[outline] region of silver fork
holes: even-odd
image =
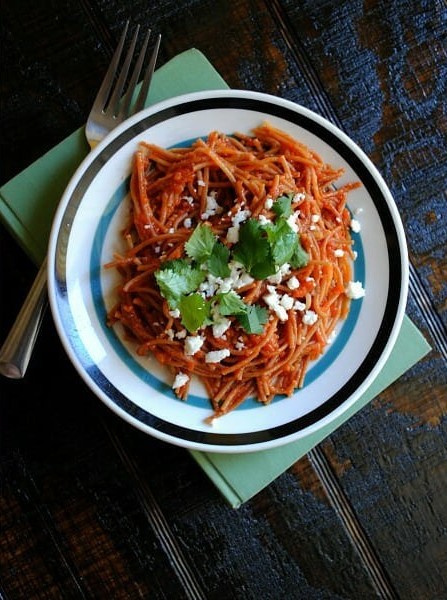
[[[151,30],[147,32],[137,60],[127,84],[129,69],[135,52],[140,26],[136,28],[120,70],[118,71],[129,25],[127,22],[106,74],[94,102],[85,127],[85,134],[89,144],[92,149],[113,129],[131,115],[143,109],[147,97],[159,50],[161,35],[158,35],[154,48],[145,71],[140,90],[134,102],[134,96],[147,51]],[[45,258],[10,331],[0,350],[0,374],[15,379],[23,378],[29,363],[47,304],[47,259]]]
[[[136,29],[115,85],[112,91],[126,36],[129,22],[127,22],[119,43],[93,105],[87,121],[85,131],[88,142],[92,148],[110,131],[129,116],[143,109],[148,93],[158,53],[161,38],[159,34],[145,73],[139,94],[134,104],[132,102],[135,90],[140,74],[145,56],[151,31],[148,31],[132,74],[127,86],[127,90],[124,96],[122,97],[139,32],[139,24]]]

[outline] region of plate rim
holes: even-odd
[[[73,175],[68,184],[55,214],[50,234],[48,270],[48,287],[51,310],[59,337],[73,365],[95,395],[123,419],[143,431],[167,442],[194,450],[228,453],[250,452],[275,447],[307,436],[326,426],[348,410],[374,381],[386,362],[398,336],[405,312],[408,290],[408,256],[404,229],[398,210],[391,193],[380,173],[370,159],[350,137],[327,119],[307,108],[288,100],[269,94],[244,90],[208,90],[180,95],[160,102],[138,113],[113,130],[84,160]],[[221,434],[214,430],[204,434],[193,429],[200,441],[192,441],[177,437],[168,431],[161,431],[157,426],[149,425],[107,396],[92,377],[92,373],[80,368],[78,357],[74,354],[62,324],[57,304],[57,250],[61,225],[74,190],[89,167],[98,160],[106,162],[117,145],[119,150],[121,137],[154,116],[191,103],[203,102],[208,103],[210,99],[224,99],[231,101],[249,100],[288,110],[313,122],[339,140],[357,159],[379,188],[389,212],[400,253],[400,270],[399,293],[392,322],[386,324],[389,334],[384,344],[376,350],[379,331],[361,364],[352,376],[337,393],[337,397],[363,368],[373,350],[379,357],[362,382],[331,410],[307,425],[300,427],[292,434],[280,435],[271,439],[247,443],[240,440],[231,441],[229,437],[238,438],[247,434]],[[294,421],[308,421],[307,417],[328,406],[328,399],[319,408]],[[380,323],[382,328],[386,319],[386,310]],[[386,306],[390,303],[390,291],[388,291]],[[211,436],[214,440],[211,444],[205,440]],[[252,432],[249,437],[256,438],[256,432]],[[131,400],[124,397],[123,404]],[[140,133],[148,129],[144,127]],[[334,393],[329,400],[334,398]]]

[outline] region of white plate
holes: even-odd
[[[382,368],[396,340],[405,310],[408,282],[408,267],[405,237],[398,212],[388,188],[369,159],[346,135],[321,117],[291,102],[264,94],[240,91],[214,91],[191,94],[165,101],[138,114],[112,132],[86,159],[74,175],[62,199],[55,218],[50,239],[48,276],[50,304],[57,329],[68,356],[91,390],[115,412],[134,426],[162,440],[193,449],[221,452],[248,452],[278,446],[314,432],[342,414],[363,394]],[[349,194],[348,203],[353,214],[360,208],[361,233],[354,236],[358,258],[354,264],[354,279],[362,282],[367,294],[363,299],[353,301],[348,319],[342,323],[336,338],[319,361],[310,367],[304,387],[290,398],[277,398],[266,407],[250,399],[211,427],[204,422],[211,413],[210,404],[200,384],[195,385],[187,402],[177,400],[171,388],[172,380],[153,358],[137,357],[131,345],[124,343],[116,332],[106,327],[106,313],[113,300],[114,273],[103,268],[120,244],[121,219],[126,202],[131,160],[140,139],[168,147],[202,136],[216,129],[229,134],[240,131],[248,133],[266,119],[318,152],[326,162],[346,170],[339,183],[360,180],[363,186]]]

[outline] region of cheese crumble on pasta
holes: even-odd
[[[325,163],[316,153],[284,132],[264,123],[248,135],[237,133],[230,136],[216,131],[186,147],[165,149],[149,143],[141,143],[135,153],[130,186],[131,204],[130,218],[123,233],[127,249],[106,266],[117,268],[121,276],[118,302],[109,312],[108,321],[111,326],[118,322],[135,342],[138,355],[151,354],[172,371],[172,388],[179,398],[186,399],[193,374],[204,383],[212,405],[213,419],[229,412],[250,396],[267,405],[276,394],[292,395],[295,389],[303,386],[309,363],[320,356],[331,339],[337,323],[347,316],[351,300],[362,297],[364,293],[361,283],[352,281],[353,242],[351,236],[352,219],[347,207],[347,196],[358,184],[334,186],[344,172]]]

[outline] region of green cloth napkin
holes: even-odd
[[[194,451],[190,454],[204,470],[230,504],[234,507],[238,507],[266,486],[312,448],[326,437],[401,375],[428,352],[430,347],[406,315],[397,342],[387,363],[365,394],[342,416],[317,432],[300,440],[275,449],[244,454],[220,454]],[[52,219],[60,198],[72,175],[89,150],[82,127],[0,188],[0,217],[3,223],[34,262],[38,265],[45,256]],[[202,54],[197,49],[191,49],[177,56],[155,72],[147,105],[188,92],[227,88],[226,83]]]

